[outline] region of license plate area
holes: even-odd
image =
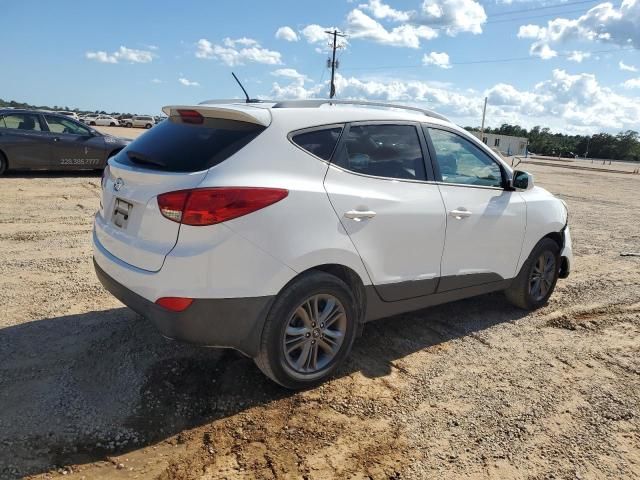
[[[116,199],[113,213],[112,218],[113,224],[122,229],[126,229],[131,212],[133,208],[132,204],[120,199]]]

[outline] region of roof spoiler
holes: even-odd
[[[162,110],[167,116],[178,116],[178,110],[187,110],[196,111],[206,118],[216,118],[232,120],[251,123],[261,125],[266,127],[269,126],[272,120],[270,110],[262,108],[253,108],[248,104],[236,104],[237,100],[229,101],[224,104],[172,105],[163,107]]]

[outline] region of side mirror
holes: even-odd
[[[528,172],[516,170],[513,175],[513,179],[511,181],[511,186],[516,190],[531,190],[534,186],[534,182],[533,175],[529,174]]]

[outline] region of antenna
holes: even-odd
[[[249,103],[256,102],[256,100],[251,100],[246,90],[234,72],[232,72],[232,75],[244,93],[244,94],[246,98],[246,103]]]

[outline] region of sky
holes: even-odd
[[[355,98],[411,104],[439,111],[461,125],[480,126],[484,99],[488,96],[487,125],[495,127],[503,123],[516,123],[528,128],[537,125],[565,133],[616,132],[629,129],[640,130],[640,0],[605,2],[598,0],[373,0],[170,1],[130,0],[88,1],[0,0],[0,98],[31,103],[144,114],[158,114],[164,105],[194,103],[213,98],[240,98],[242,93],[230,74],[235,71],[253,98],[328,98],[330,71],[327,66],[329,36],[324,31],[335,28],[347,35],[339,41],[336,98]]]

